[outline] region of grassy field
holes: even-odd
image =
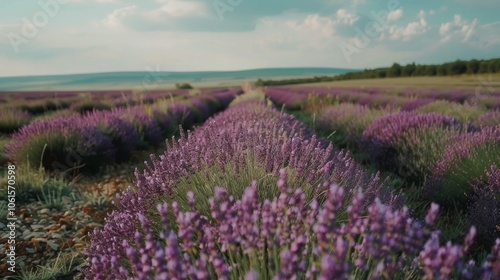
[[[445,88],[466,88],[487,87],[491,87],[495,89],[500,89],[500,74],[496,73],[497,74],[471,75],[438,77],[406,77],[396,78],[374,79],[368,79],[352,80],[316,83],[297,85],[298,87],[303,86],[313,86],[336,87],[371,87],[394,88],[428,87]]]

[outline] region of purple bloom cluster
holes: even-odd
[[[424,106],[435,101],[435,99],[425,98],[418,98],[416,99],[412,99],[402,104],[401,109],[403,111],[412,111],[422,106]]]
[[[260,103],[242,102],[210,119],[202,126],[175,141],[161,157],[152,157],[152,165],[142,172],[136,172],[138,192],[128,190],[120,196],[116,211],[109,215],[104,229],[95,231],[92,237],[92,242],[86,253],[92,258],[96,258],[90,274],[107,271],[99,265],[99,260],[116,258],[120,264],[120,256],[125,256],[126,249],[120,240],[133,240],[138,222],[137,213],[147,214],[149,209],[153,209],[158,198],[172,193],[178,179],[200,171],[213,165],[222,166],[228,163],[234,164],[235,171],[242,173],[248,168],[246,159],[248,155],[253,155],[269,175],[278,176],[282,168],[291,168],[295,175],[297,185],[304,181],[317,188],[318,193],[326,192],[328,185],[320,185],[325,181],[333,181],[342,186],[347,196],[352,197],[360,187],[365,190],[363,206],[369,204],[377,197],[392,205],[401,205],[401,198],[385,190],[377,175],[372,175],[366,172],[348,155],[317,139],[308,128],[289,115],[283,114]],[[245,240],[240,240],[238,236],[231,233],[232,229],[228,225],[223,227],[227,241],[225,244],[228,248],[234,246],[234,238],[240,243],[255,244],[257,236],[248,234]],[[207,255],[217,267],[213,269],[218,273],[227,273],[222,256],[212,253]],[[289,235],[285,240],[294,240],[294,235]],[[227,211],[225,220],[232,216]],[[188,234],[181,231],[177,234],[184,236]],[[207,242],[205,246],[216,246]],[[187,223],[179,228],[188,227]],[[247,217],[242,212],[240,217]],[[295,246],[302,246],[298,242]]]
[[[6,147],[6,151],[10,159],[17,163],[21,163],[29,160],[31,164],[36,166],[40,163],[46,168],[53,169],[55,164],[67,165],[68,154],[77,158],[77,162],[73,162],[73,164],[86,164],[88,168],[92,168],[92,165],[98,162],[105,162],[114,157],[115,153],[111,138],[105,135],[94,125],[84,122],[81,117],[60,118],[60,119],[36,121],[27,126],[22,127],[18,132],[13,135],[13,141]]]
[[[436,164],[425,188],[425,192],[428,197],[444,205],[449,205],[452,203],[467,202],[472,191],[472,186],[485,177],[485,170],[490,169],[492,165],[500,163],[500,126],[495,127],[487,127],[478,132],[474,132],[465,134],[452,144],[447,147],[442,157]]]
[[[402,176],[411,175],[418,170],[416,164],[425,164],[423,171],[434,163],[426,156],[439,158],[440,149],[444,149],[445,145],[462,131],[463,127],[462,123],[454,118],[433,113],[402,112],[381,118],[373,122],[363,133],[361,141],[362,146],[369,155],[371,159],[379,168],[399,172]]]
[[[293,110],[301,109],[301,105],[307,101],[308,95],[306,94],[300,94],[289,91],[285,89],[270,87],[265,89],[265,94],[276,106],[281,108],[283,105],[286,109]]]
[[[161,129],[157,121],[146,112],[144,107],[140,106],[135,106],[133,107],[115,110],[113,112],[121,118],[132,124],[135,129],[140,136],[140,139],[144,146],[150,145],[157,146],[164,141]]]
[[[396,210],[376,199],[366,207],[364,194],[360,189],[350,203],[346,198],[346,190],[333,183],[325,183],[326,194],[322,203],[315,199],[308,203],[302,190],[292,188],[286,184],[286,171],[281,169],[277,185],[281,194],[277,197],[259,202],[259,190],[255,181],[245,189],[242,199],[237,199],[222,188],[216,188],[214,197],[209,198],[211,209],[210,216],[204,216],[196,209],[196,199],[192,192],[187,195],[191,205],[188,211],[180,211],[176,202],[160,204],[148,216],[143,213],[120,218],[135,218],[139,226],[134,229],[123,226],[120,230],[133,230],[133,236],[125,239],[113,238],[122,249],[118,251],[112,249],[112,244],[88,251],[92,266],[85,272],[88,279],[233,279],[245,277],[245,279],[365,279],[397,278],[402,279],[447,279],[454,274],[462,274],[464,279],[498,279],[500,275],[500,238],[479,270],[472,261],[464,266],[465,256],[474,239],[476,229],[472,227],[461,246],[449,242],[444,246],[440,246],[438,232],[431,232],[436,222],[439,208],[435,203],[431,206],[423,223],[411,218],[406,207]],[[93,238],[102,237],[100,232],[95,232]],[[96,254],[96,250],[104,252]]]
[[[121,118],[117,112],[103,111],[94,111],[87,114],[83,117],[85,122],[87,122],[96,126],[106,135],[110,137],[116,150],[116,154],[115,161],[122,162],[129,159],[139,143],[140,135],[131,123]]]

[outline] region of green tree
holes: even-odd
[[[397,63],[393,63],[393,64],[389,69],[387,75],[389,77],[397,77],[401,76],[402,69],[401,65]]]
[[[469,74],[474,74],[478,73],[480,65],[480,61],[474,59],[467,62],[467,68],[466,73]]]
[[[457,61],[448,64],[448,69],[447,74],[450,75],[457,75],[464,74],[466,71],[467,70],[467,66],[465,62],[460,60],[455,60]]]

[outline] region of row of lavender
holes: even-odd
[[[119,108],[108,111],[94,111],[81,115],[76,115],[37,121],[23,127],[12,135],[12,142],[6,146],[7,155],[12,162],[22,165],[29,164],[36,166],[41,165],[47,169],[83,167],[84,170],[97,170],[104,164],[115,162],[122,162],[128,160],[136,149],[142,149],[164,143],[166,137],[173,134],[180,126],[189,127],[196,123],[200,123],[219,111],[225,109],[236,96],[236,91],[226,91],[205,96],[194,97],[184,102],[178,102],[166,104],[161,103],[144,106],[134,106],[126,108]]]
[[[375,109],[356,104],[343,103],[326,107],[319,112],[317,125],[317,129],[326,135],[339,147],[346,148],[355,153],[366,156],[368,162],[375,165],[378,170],[393,172],[405,181],[407,186],[423,187],[423,196],[426,201],[434,201],[449,208],[458,207],[466,210],[466,214],[471,224],[475,224],[482,243],[491,244],[500,233],[500,165],[500,111],[491,111],[479,118],[472,124],[447,115],[412,111],[408,112],[395,109]]]
[[[90,92],[81,94],[76,92],[63,92],[51,93],[47,92],[25,93],[18,93],[14,96],[9,97],[10,101],[0,106],[0,134],[11,134],[23,126],[29,123],[35,119],[63,117],[75,114],[82,114],[96,110],[110,110],[116,108],[128,107],[152,104],[159,102],[167,102],[187,100],[197,96],[206,96],[222,94],[229,91],[239,95],[242,91],[238,88],[231,89],[216,88],[212,89],[202,89],[192,93],[188,90],[158,91],[153,91],[141,94],[135,94],[131,92],[110,91],[106,92]]]
[[[82,96],[88,96],[95,100],[105,98],[117,101],[130,98],[133,94],[140,94],[140,92],[131,90],[110,90],[106,91],[87,91],[83,92],[75,91],[47,91],[25,92],[3,92],[0,98],[0,103],[19,99],[29,101],[27,100],[52,99],[63,99],[61,100],[77,98]],[[148,99],[163,98],[173,96],[186,95],[190,93],[191,89],[172,89],[170,90],[148,90],[144,97]],[[199,91],[203,94],[208,94],[221,92],[227,90],[227,88],[204,88]]]
[[[208,120],[203,126],[174,142],[161,157],[152,157],[152,165],[142,172],[136,171],[138,191],[128,190],[120,196],[116,211],[108,215],[103,230],[95,230],[91,237],[91,243],[86,252],[91,261],[91,266],[86,272],[87,279],[272,279],[422,279],[446,279],[453,277],[468,279],[498,279],[500,275],[500,240],[496,241],[484,263],[477,265],[472,261],[466,262],[466,254],[474,239],[476,230],[472,228],[461,245],[448,243],[442,247],[439,242],[439,232],[434,230],[439,208],[433,203],[424,221],[417,221],[411,217],[406,207],[401,207],[402,199],[384,186],[377,177],[367,173],[348,155],[317,139],[313,133],[294,118],[258,103],[243,102]]]
[[[333,88],[321,87],[290,87],[283,86],[279,87],[268,87],[264,89],[267,96],[278,106],[284,106],[288,109],[300,109],[306,102],[311,93],[324,97],[328,96],[333,97],[340,102],[349,102],[376,108],[387,107],[387,106],[400,108],[405,111],[410,111],[438,100],[442,100],[460,104],[465,104],[474,105],[488,109],[500,110],[500,91],[492,92],[484,90],[469,89],[453,90],[454,91],[424,89],[416,90],[415,89],[393,90],[389,94],[387,89],[375,88],[343,88],[337,87]]]

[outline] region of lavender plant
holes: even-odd
[[[25,165],[29,163],[34,166],[41,166],[49,170],[55,169],[57,164],[66,164],[68,161],[68,155],[78,155],[76,162],[72,162],[77,166],[84,165],[86,170],[95,170],[105,163],[114,160],[115,151],[110,138],[105,135],[96,127],[88,124],[79,117],[70,117],[59,119],[38,121],[22,128],[12,136],[13,141],[5,148],[10,159],[16,164]],[[68,168],[75,167],[70,165]]]
[[[211,209],[210,216],[202,215],[195,206],[197,198],[190,192],[187,196],[190,205],[188,211],[180,211],[177,202],[156,205],[155,217],[149,217],[143,213],[136,213],[138,222],[136,228],[122,228],[133,230],[133,236],[120,242],[123,251],[115,251],[108,246],[102,255],[93,251],[87,252],[92,264],[85,272],[87,278],[98,279],[241,279],[285,279],[289,278],[326,279],[446,279],[459,276],[465,279],[495,279],[500,277],[500,238],[480,268],[476,268],[473,261],[466,264],[465,256],[474,239],[476,228],[471,228],[462,245],[447,243],[444,247],[439,244],[439,232],[432,232],[440,208],[435,203],[431,206],[423,222],[411,219],[407,208],[396,210],[376,200],[366,207],[364,194],[360,190],[349,203],[346,199],[346,191],[335,184],[325,183],[326,193],[323,204],[316,199],[307,204],[303,190],[292,188],[286,184],[286,172],[281,171],[277,185],[281,194],[277,197],[259,202],[259,186],[254,181],[239,200],[222,188],[216,188],[214,196],[209,199]],[[347,207],[347,215],[341,215],[340,210]],[[103,232],[94,231],[94,238]],[[176,225],[176,230],[169,226],[172,222]]]
[[[139,143],[140,136],[132,124],[129,122],[120,118],[116,112],[109,112],[94,111],[84,115],[84,121],[96,126],[107,136],[111,138],[113,146],[115,147],[115,162],[123,162],[129,159]]]
[[[0,110],[0,134],[4,133],[5,134],[10,134],[18,130],[22,127],[30,123],[32,119],[32,115],[27,112],[22,110],[10,109]]]
[[[164,141],[160,127],[153,117],[147,114],[143,107],[139,106],[129,108],[120,110],[113,110],[118,115],[124,120],[132,123],[136,131],[140,137],[140,148],[146,148],[148,145],[157,146]]]
[[[133,242],[138,223],[137,213],[142,213],[154,222],[154,213],[149,211],[162,201],[171,202],[178,199],[175,195],[183,195],[182,187],[191,184],[192,193],[206,199],[207,193],[213,193],[217,196],[216,186],[198,179],[204,176],[236,178],[250,178],[246,171],[255,172],[254,175],[269,177],[278,176],[280,169],[285,168],[293,174],[292,182],[309,189],[304,191],[306,203],[312,203],[315,196],[321,204],[329,188],[321,182],[331,180],[345,188],[346,198],[351,199],[362,186],[365,190],[365,199],[363,205],[368,205],[377,197],[392,205],[400,205],[401,199],[385,189],[378,178],[366,172],[345,153],[334,150],[332,146],[317,139],[308,128],[290,116],[268,108],[264,105],[248,102],[242,102],[209,120],[202,126],[187,135],[181,134],[181,138],[173,143],[161,157],[152,157],[152,165],[142,172],[136,172],[137,182],[137,193],[130,189],[120,196],[116,211],[107,218],[107,224],[103,230],[94,232],[91,244],[87,251],[96,265],[103,259],[111,260],[112,256],[125,256],[128,247],[121,242],[125,240]],[[178,201],[178,209],[186,209],[192,205],[200,205],[200,214],[210,218],[209,202],[193,203],[190,195],[187,200]],[[243,196],[243,189],[233,183],[228,189],[236,200]],[[264,197],[270,199],[280,191],[265,190],[259,191]],[[269,182],[261,177],[257,179],[265,183],[264,188],[268,188]],[[113,257],[119,264],[123,261],[119,258]],[[215,269],[222,271],[224,267]],[[224,171],[212,173],[219,170]]]
[[[464,134],[454,143],[448,146],[442,157],[433,168],[433,172],[428,181],[425,187],[425,192],[428,197],[444,206],[463,205],[470,201],[474,184],[486,177],[485,170],[490,169],[492,165],[500,162],[500,127],[494,128],[483,128],[481,131]]]
[[[433,113],[427,114],[412,112],[400,112],[402,113],[387,116],[374,121],[363,133],[361,141],[362,146],[369,155],[372,161],[380,168],[384,170],[393,171],[402,176],[412,181],[422,182],[429,173],[434,164],[439,160],[447,145],[468,128],[463,126],[461,122],[451,117],[441,115]]]
[[[318,124],[317,128],[327,134],[333,134],[328,138],[340,148],[344,148],[346,147],[354,151],[360,151],[360,140],[364,130],[374,121],[384,116],[397,112],[396,111],[377,109],[371,109],[366,106],[348,103],[342,103],[338,105],[327,107],[321,112],[318,118]]]
[[[499,126],[500,124],[500,110],[490,110],[481,116],[473,122],[473,124],[479,127],[492,127]]]
[[[463,122],[473,122],[485,113],[485,109],[481,108],[482,107],[466,104],[459,104],[459,103],[442,100],[439,100],[420,107],[415,110],[423,113],[437,113],[450,116],[458,119]]]

